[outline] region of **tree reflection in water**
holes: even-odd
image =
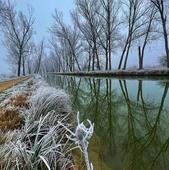
[[[74,111],[80,111],[82,120],[88,118],[95,122],[95,131],[94,136],[90,144],[90,155],[91,159],[94,164],[95,169],[100,170],[121,170],[125,169],[130,170],[164,170],[169,169],[169,152],[168,148],[169,144],[169,132],[168,128],[169,120],[169,109],[167,104],[169,101],[169,95],[168,91],[169,87],[169,82],[167,81],[159,83],[160,82],[148,81],[150,82],[139,80],[135,81],[100,78],[83,78],[77,77],[55,76],[49,76],[47,80],[53,86],[57,86],[63,88],[70,94],[72,105]],[[146,96],[151,96],[151,100]]]

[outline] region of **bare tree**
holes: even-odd
[[[124,12],[123,10],[125,17],[124,27],[126,23],[127,29],[127,37],[125,41],[124,47],[121,55],[119,64],[118,69],[121,69],[123,60],[124,60],[123,70],[124,69],[126,69],[128,58],[131,46],[132,46],[132,42],[137,39],[141,36],[140,31],[140,30],[145,24],[146,23],[142,21],[144,20],[142,19],[147,12],[147,10],[145,0],[125,0],[123,1],[124,7]],[[123,28],[123,33],[125,30],[123,26]]]
[[[147,13],[143,19],[144,19],[145,25],[143,26],[142,33],[141,32],[142,36],[139,39],[139,44],[141,44],[142,41],[142,45],[140,45],[139,45],[138,49],[139,65],[139,69],[143,69],[143,63],[145,51],[147,45],[152,41],[157,39],[157,37],[155,33],[156,32],[155,19],[157,11],[152,5],[147,3],[147,11],[148,9]]]
[[[36,46],[36,50],[35,55],[36,55],[35,59],[36,57],[35,62],[35,71],[33,71],[37,74],[40,73],[41,66],[42,60],[44,56],[45,51],[43,50],[45,50],[44,43],[44,39],[43,39],[38,46],[37,48]]]
[[[55,67],[54,71],[57,72],[65,72],[71,70],[71,68],[69,66],[69,57],[65,54],[67,54],[67,50],[66,46],[65,41],[64,41],[60,39],[58,41],[58,38],[53,35],[50,40],[50,56],[52,60],[54,65],[55,65]]]
[[[81,70],[79,60],[78,62],[80,46],[79,39],[80,41],[80,36],[79,32],[76,27],[72,27],[64,24],[62,14],[55,10],[55,15],[53,15],[54,20],[55,22],[51,28],[50,31],[51,32],[53,36],[55,36],[57,40],[61,41],[63,44],[63,40],[66,46],[65,48],[65,52],[66,50],[70,51],[68,52],[70,68],[71,70],[69,71],[74,71],[75,69],[75,64],[76,64],[79,71]]]
[[[107,70],[111,70],[112,66],[112,49],[114,49],[116,48],[116,44],[118,40],[119,36],[119,30],[118,28],[120,23],[119,20],[118,16],[119,10],[119,3],[115,0],[100,0],[101,6],[101,10],[97,12],[100,18],[100,20],[101,30],[99,36],[99,42],[105,52],[106,61],[105,68]]]
[[[3,12],[2,19],[2,24],[3,28],[2,29],[4,34],[5,40],[5,45],[8,50],[9,54],[13,54],[17,59],[18,75],[19,77],[21,74],[21,64],[23,68],[23,75],[25,75],[25,58],[27,51],[28,53],[27,47],[30,41],[33,34],[33,26],[34,20],[32,16],[32,10],[29,10],[29,15],[27,16],[25,15],[21,12],[17,13],[15,10],[13,5],[8,2],[6,5],[6,10],[4,14]]]
[[[99,54],[98,39],[100,31],[100,23],[98,18],[98,14],[97,14],[100,9],[100,4],[99,6],[98,0],[77,0],[75,1],[76,7],[76,12],[74,12],[72,13],[72,17],[77,26],[81,32],[83,36],[83,40],[85,40],[87,45],[92,51],[90,55],[89,56],[89,62],[90,64],[92,59],[92,70],[96,69],[95,68],[95,61],[96,63],[96,67],[99,71],[101,69],[100,64]],[[92,54],[92,58],[91,56]]]
[[[167,23],[167,18],[168,10],[167,12],[168,5],[167,7],[168,0],[150,0],[152,3],[156,8],[157,9],[161,19],[161,22],[163,30],[163,35],[165,44],[165,48],[167,61],[167,66],[169,69],[169,45],[168,38]]]

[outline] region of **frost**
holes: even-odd
[[[4,140],[4,144],[0,145],[0,160],[3,160],[2,169],[7,169],[10,165],[11,169],[43,169],[45,165],[49,170],[49,166],[52,169],[67,169],[72,166],[72,162],[71,157],[69,152],[71,144],[66,142],[64,136],[66,130],[60,126],[57,122],[59,120],[63,122],[67,127],[71,127],[67,123],[71,115],[69,105],[69,98],[64,91],[49,87],[45,81],[41,77],[36,75],[32,79],[5,91],[6,98],[10,98],[2,101],[1,105],[8,109],[13,110],[17,108],[12,106],[9,101],[11,97],[15,99],[19,95],[24,93],[28,93],[32,96],[28,96],[29,107],[22,110],[19,107],[18,110],[24,117],[24,126],[20,129],[13,135],[12,131],[11,131],[8,136],[8,132],[0,134]],[[12,137],[10,139],[9,135]]]
[[[93,134],[94,124],[92,124],[90,120],[87,120],[89,127],[85,126],[84,122],[80,122],[79,117],[79,112],[77,115],[77,120],[78,124],[74,133],[70,129],[72,128],[69,122],[72,115],[70,105],[69,97],[63,90],[57,89],[51,87],[44,81],[42,77],[36,75],[32,79],[14,87],[9,90],[5,92],[6,96],[11,97],[16,97],[21,94],[26,93],[31,94],[28,98],[29,107],[24,109],[18,108],[19,112],[23,115],[24,119],[24,124],[22,128],[13,132],[7,132],[5,138],[5,143],[2,145],[0,145],[0,160],[3,160],[2,168],[6,169],[9,165],[13,169],[34,169],[36,170],[45,166],[49,169],[57,169],[58,167],[61,169],[67,169],[72,166],[72,158],[70,152],[72,143],[75,143],[81,150],[84,156],[86,165],[88,170],[93,170],[93,166],[90,162],[88,156],[88,147],[89,141]],[[13,110],[18,109],[9,104],[9,99],[4,100],[1,104],[8,109]],[[68,130],[71,135],[66,138],[65,135]]]
[[[92,163],[90,163],[88,155],[88,147],[89,141],[91,138],[93,134],[94,128],[94,123],[92,124],[90,120],[87,119],[88,124],[89,122],[89,127],[86,127],[82,121],[80,124],[79,113],[78,111],[77,116],[77,123],[78,123],[76,128],[75,131],[76,132],[73,132],[62,124],[61,122],[57,122],[61,125],[72,135],[70,136],[67,135],[67,138],[72,141],[77,145],[78,145],[78,146],[82,152],[84,156],[85,161],[87,169],[88,170],[93,170],[93,166]]]
[[[64,91],[47,86],[41,86],[35,90],[29,100],[31,106],[30,113],[35,117],[32,119],[37,120],[39,119],[41,115],[45,115],[44,116],[50,112],[54,111],[56,115],[59,114],[61,115],[62,114],[64,115],[70,112],[69,101],[69,99],[67,95]],[[39,82],[38,83],[39,85]]]

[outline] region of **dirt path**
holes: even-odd
[[[14,79],[1,82],[0,83],[0,92],[1,92],[16,85],[21,82],[28,79],[30,77],[23,77],[15,79]]]

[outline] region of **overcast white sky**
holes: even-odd
[[[53,14],[55,8],[63,12],[65,22],[70,23],[70,16],[69,14],[70,10],[74,8],[74,5],[73,0],[15,0],[17,7],[17,9],[24,11],[26,11],[27,7],[27,5],[31,5],[32,6],[34,10],[34,14],[36,21],[34,25],[34,28],[36,32],[36,34],[34,37],[36,41],[40,40],[44,37],[48,38],[48,29],[52,24],[53,21],[52,16],[52,12]],[[145,63],[146,67],[148,65],[152,66],[156,64],[158,60],[157,61],[157,56],[161,55],[162,49],[160,44],[158,43],[154,43],[149,49],[148,47],[149,52],[145,59]],[[9,73],[10,70],[8,65],[6,61],[5,60],[5,56],[6,54],[3,46],[0,43],[0,73]],[[130,66],[135,66],[137,65],[136,58],[135,60],[137,54],[133,49],[133,54],[129,57],[129,61],[128,62]],[[116,65],[118,61],[116,57],[114,60],[113,58],[113,65]]]

